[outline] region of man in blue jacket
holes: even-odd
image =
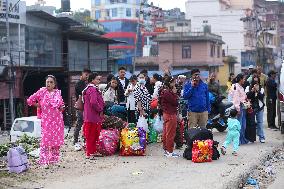
[[[200,78],[200,73],[199,69],[193,69],[191,72],[191,80],[184,87],[184,93],[183,95],[184,99],[188,100],[188,127],[191,128],[197,127],[197,126],[201,128],[205,128],[208,120],[208,112],[210,112],[210,108],[209,97],[208,87]]]

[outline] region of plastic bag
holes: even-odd
[[[197,140],[193,142],[192,155],[192,162],[197,163],[210,162],[212,161],[213,149],[213,140]]]
[[[99,140],[97,143],[97,148],[98,152],[104,155],[105,156],[109,156],[114,155],[118,148],[119,142],[119,131],[116,129],[112,129],[106,130],[102,129],[100,133]]]
[[[139,128],[143,128],[144,131],[149,132],[148,125],[146,118],[142,116],[140,116],[137,123],[137,127]]]
[[[149,131],[147,137],[147,142],[150,143],[157,143],[158,134],[156,130],[154,130],[153,126],[154,120],[150,119],[149,124]]]
[[[155,129],[158,133],[162,133],[163,131],[163,126],[164,122],[162,117],[158,116],[156,116],[155,121],[153,125],[154,131]]]
[[[137,128],[129,129],[131,128],[126,128],[121,131],[120,150],[120,155],[123,156],[141,156],[145,155],[146,147],[146,132],[142,129],[144,128]]]

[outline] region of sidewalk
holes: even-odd
[[[99,158],[95,161],[88,161],[83,158],[83,152],[70,152],[72,157],[64,165],[64,170],[62,167],[53,169],[50,173],[45,174],[44,179],[22,184],[20,188],[24,187],[29,188],[41,187],[53,189],[66,188],[72,189],[79,188],[83,189],[106,188],[128,189],[152,188],[159,189],[189,188],[196,189],[209,189],[229,188],[236,189],[241,182],[241,179],[246,177],[248,173],[252,171],[264,158],[276,148],[283,147],[284,135],[281,135],[279,131],[265,130],[267,140],[265,144],[257,142],[241,146],[237,158],[231,154],[233,148],[229,147],[226,156],[222,156],[219,160],[208,163],[196,164],[182,158],[171,159],[163,157],[163,153],[161,144],[156,144],[147,146],[147,156],[143,157],[124,157],[116,156]],[[220,142],[221,145],[224,140],[226,133],[214,132],[214,139]]]

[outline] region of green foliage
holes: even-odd
[[[14,143],[16,144],[10,143],[8,143],[0,145],[0,157],[6,156],[10,148],[16,145],[17,146],[21,145],[25,150],[27,154],[28,153],[38,148],[39,148],[39,140],[37,138],[33,137],[29,137],[29,136],[25,134]]]

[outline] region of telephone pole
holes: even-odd
[[[9,104],[11,119],[11,123],[13,123],[15,118],[14,111],[14,97],[13,93],[14,85],[14,79],[12,71],[13,66],[11,53],[11,49],[10,32],[9,14],[10,13],[9,6],[9,0],[6,0],[6,20],[7,38],[7,54],[9,58],[8,59],[8,68],[9,86]],[[13,9],[20,1],[20,0],[11,8]]]

